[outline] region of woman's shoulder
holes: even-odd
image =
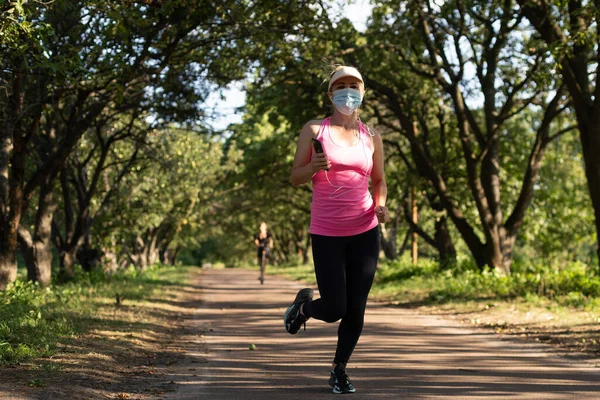
[[[310,120],[304,125],[305,129],[307,127],[316,127],[318,128],[326,118],[324,119],[316,119]]]
[[[316,136],[319,131],[320,128],[322,123],[325,119],[315,119],[307,122],[304,126],[302,130],[301,134],[306,135],[308,135],[312,137]]]
[[[373,146],[373,150],[377,147],[382,143],[382,139],[379,131],[374,127],[368,125],[361,121],[360,122],[362,128],[361,130],[365,136],[365,137],[369,139],[370,146]]]

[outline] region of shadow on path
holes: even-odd
[[[473,331],[435,316],[419,315],[410,310],[369,303],[364,330],[347,370],[358,390],[353,399],[391,398],[396,399],[600,399],[600,378],[598,369],[574,363],[551,355],[543,345],[501,339],[498,335]],[[334,397],[327,383],[331,361],[335,350],[337,325],[311,320],[307,324],[307,330],[292,336],[284,332],[282,314],[302,284],[271,276],[261,287],[253,270],[205,270],[195,284],[201,291],[195,318],[186,322],[189,334],[184,338],[186,357],[169,377],[176,383],[177,391],[168,395],[170,399],[327,399]],[[186,363],[185,359],[204,359],[205,363]],[[256,349],[248,350],[251,343]]]

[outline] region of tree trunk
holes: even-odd
[[[75,271],[76,251],[73,247],[68,249],[60,249],[60,268],[59,273],[61,281],[72,281],[75,277]]]
[[[0,250],[0,290],[4,290],[8,284],[15,281],[17,274],[16,253],[16,249],[12,250],[11,248],[5,247]],[[0,242],[0,247],[2,244]]]
[[[133,254],[130,254],[130,258],[136,267],[141,270],[145,270],[148,266],[147,252],[145,243],[140,234],[136,235],[134,247]]]
[[[23,109],[24,95],[22,91],[22,77],[20,71],[21,63],[14,74],[12,81],[11,93],[7,103],[5,112],[6,117],[0,133],[0,290],[4,289],[10,283],[16,280],[17,272],[16,253],[18,245],[18,227],[21,219],[23,186],[24,182],[24,164],[22,150],[22,143],[20,135],[20,126]]]
[[[600,148],[600,116],[594,115],[588,115],[585,122],[579,121],[580,138],[582,146],[585,169],[589,192],[595,216],[596,238],[596,253],[598,257],[598,261],[600,264],[600,157],[597,155]],[[585,123],[590,120],[590,123]]]
[[[409,227],[409,229],[407,229],[404,239],[400,248],[398,252],[398,257],[402,257],[402,256],[406,250],[407,252],[409,240],[411,236],[412,231]]]
[[[418,211],[416,195],[416,188],[413,186],[411,194],[411,218],[412,223],[416,226],[418,225]],[[418,233],[414,230],[412,234],[411,256],[413,265],[416,265],[418,262]]]
[[[510,267],[512,263],[512,254],[515,237],[507,237],[505,229],[502,227],[490,233],[490,239],[487,243],[486,255],[488,259],[488,265],[493,269],[501,273],[506,275],[510,274]]]
[[[30,281],[38,282],[41,288],[49,286],[51,279],[51,269],[52,253],[49,241],[45,243],[39,241],[35,241],[30,232],[25,229],[20,229],[19,234],[19,242],[27,270],[27,279]]]
[[[17,271],[16,253],[17,249],[17,230],[12,228],[15,226],[15,219],[11,221],[2,222],[0,228],[0,290],[5,289],[8,284],[16,281]]]
[[[80,264],[84,270],[89,272],[96,268],[101,261],[102,257],[102,251],[93,247],[88,245],[84,245],[78,249],[77,254],[77,259]]]
[[[310,236],[310,233],[303,229],[297,229],[295,232],[295,238],[294,243],[299,261],[303,264],[307,264],[309,261]]]
[[[589,116],[584,117],[582,122],[578,114],[579,124],[580,138],[582,145],[587,182],[595,217],[596,233],[596,253],[598,257],[599,266],[600,268],[600,157],[597,155],[600,148],[600,115],[594,114],[590,112]],[[600,104],[600,99],[596,99],[596,101]]]
[[[77,255],[77,260],[85,271],[91,271],[97,267],[100,263],[102,258],[102,251],[92,245],[92,238],[89,229],[84,229],[85,233],[83,243],[78,247],[76,255]]]
[[[456,264],[456,252],[450,232],[448,228],[448,220],[447,213],[435,194],[426,191],[426,197],[432,209],[439,215],[435,220],[435,232],[433,237],[418,225],[418,205],[412,200],[406,197],[403,199],[404,209],[404,216],[410,227],[408,236],[412,237],[416,234],[422,237],[425,242],[436,249],[438,253],[438,259],[442,269],[447,269]],[[412,252],[413,261],[418,254],[418,248],[413,247]],[[407,236],[400,254],[404,251],[408,238]],[[414,197],[414,190],[411,197]],[[412,244],[414,245],[414,238]]]
[[[513,259],[513,250],[516,239],[516,236],[508,236],[504,238],[502,251],[504,256],[503,263],[503,269],[506,274],[510,273]]]
[[[51,247],[51,236],[53,216],[57,206],[53,200],[52,185],[47,182],[40,187],[40,193],[33,237],[26,228],[20,226],[19,230],[19,234],[21,249],[25,259],[28,273],[28,280],[38,282],[41,287],[45,288],[51,283],[51,275],[52,261],[53,257]]]
[[[450,269],[456,265],[457,259],[456,261],[457,254],[448,228],[447,217],[444,215],[436,220],[435,225],[435,236],[434,238],[439,255],[440,265],[442,270]]]
[[[306,249],[304,246],[304,230],[300,228],[296,229],[294,229],[294,244],[299,261],[300,260],[304,259],[306,253]]]
[[[160,260],[163,264],[168,265],[175,265],[178,251],[177,249],[165,248],[164,250],[160,251]]]
[[[147,266],[152,266],[156,263],[159,258],[158,247],[157,249],[158,233],[158,228],[151,233],[151,238],[146,242],[148,243],[145,250],[147,262]]]
[[[119,265],[118,264],[118,258],[116,252],[113,251],[114,247],[110,248],[105,247],[103,250],[102,263],[104,267],[104,271],[110,273],[115,273],[118,269]]]

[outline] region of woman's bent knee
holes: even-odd
[[[326,309],[323,321],[330,323],[336,322],[340,320],[345,315],[346,311],[346,309],[341,307],[338,307],[334,308]]]
[[[333,315],[328,315],[324,318],[324,322],[331,323],[339,321],[342,317],[343,316]]]

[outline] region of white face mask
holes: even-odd
[[[356,89],[348,88],[343,89],[335,90],[332,97],[332,101],[337,110],[341,113],[345,115],[350,115],[361,105],[362,101],[362,96],[360,91]]]

